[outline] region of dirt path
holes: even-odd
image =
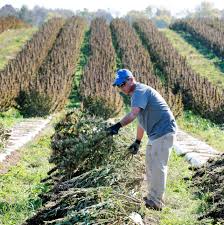
[[[5,148],[1,151],[0,156],[0,171],[1,173],[5,172],[10,165],[14,165],[18,160],[19,156],[19,152],[17,150],[19,149],[32,140],[44,129],[51,120],[51,117],[49,117],[45,119],[41,118],[35,118],[27,119],[17,124],[11,129],[10,136],[8,140]]]
[[[221,153],[216,150],[204,142],[199,140],[200,139],[195,138],[187,133],[181,130],[178,130],[177,136],[177,140],[174,146],[174,148],[179,156],[180,155],[181,155],[185,157],[193,167],[200,167],[207,162],[209,158],[214,157],[216,157]]]

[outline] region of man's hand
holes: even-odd
[[[107,131],[109,135],[117,135],[119,130],[122,126],[120,122],[117,123],[106,129],[106,131]]]
[[[131,145],[130,146],[128,149],[130,153],[134,155],[138,153],[141,141],[136,139],[134,143]]]

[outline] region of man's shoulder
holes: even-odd
[[[145,84],[138,82],[136,84],[136,90],[135,88],[136,93],[150,93],[154,91],[155,90],[151,87]]]
[[[143,91],[143,92],[147,90],[148,93],[152,93],[154,95],[160,94],[157,90],[150,86],[143,83],[137,82],[136,85],[137,83],[136,88],[137,86],[136,90],[138,90]]]
[[[132,99],[137,99],[139,102],[139,99],[148,99],[150,95],[150,91],[149,86],[146,85],[142,83],[137,82],[136,85],[135,91],[134,92],[132,96]]]
[[[137,82],[136,83],[136,90],[137,90],[141,89],[139,90],[143,89],[142,90],[146,89],[150,89],[150,86],[147,85],[143,83]]]
[[[137,107],[143,109],[145,109],[148,102],[148,89],[147,85],[141,84],[143,83],[136,82],[136,86],[133,94],[131,98],[131,106],[133,107]]]

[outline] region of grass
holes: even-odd
[[[224,62],[216,56],[210,51],[192,37],[192,35],[182,32],[178,32],[178,33],[168,29],[163,29],[165,30],[162,30],[164,34],[169,40],[175,48],[180,54],[181,55],[185,57],[187,62],[195,72],[199,73],[199,75],[207,78],[210,82],[223,89],[224,89]]]
[[[193,192],[193,188],[189,188],[191,181],[192,171],[188,170],[189,164],[181,157],[177,156],[173,150],[169,162],[169,167],[167,180],[166,199],[166,206],[162,212],[159,212],[151,210],[147,212],[147,215],[156,218],[160,221],[159,224],[164,225],[193,225],[198,224],[197,218],[200,211],[201,200],[195,198]],[[186,177],[190,178],[187,182],[183,179]]]
[[[22,120],[23,120],[23,118],[18,110],[17,110],[13,108],[9,109],[8,111],[4,112],[0,112],[0,124],[4,124],[2,125],[7,128],[11,128],[14,124]]]
[[[84,38],[82,45],[80,49],[80,53],[79,60],[77,64],[76,69],[74,76],[73,83],[73,88],[69,97],[69,102],[66,107],[67,108],[75,108],[80,107],[80,101],[79,92],[78,94],[79,89],[78,89],[84,70],[85,65],[87,64],[88,58],[90,54],[89,42],[90,40],[90,31],[89,29],[85,31]]]
[[[23,118],[20,114],[19,111],[13,108],[9,109],[8,111],[4,112],[0,112],[0,127],[4,129],[2,130],[8,130],[8,132],[10,132],[10,128],[12,128],[14,124],[18,123],[18,122],[23,120]],[[0,142],[0,153],[1,153],[4,147],[4,145],[1,139]],[[4,142],[5,144],[5,141]]]
[[[41,179],[45,178],[47,176],[47,172],[51,169],[52,165],[49,164],[48,159],[50,155],[51,151],[50,144],[50,138],[54,131],[51,125],[44,132],[41,136],[25,147],[20,150],[21,154],[21,158],[18,164],[14,166],[5,174],[1,175],[0,180],[0,224],[8,225],[21,224],[26,219],[34,214],[39,207],[41,207],[42,203],[41,199],[37,196],[41,193],[45,193],[48,189],[44,184],[40,183]]]
[[[210,145],[214,148],[220,151],[224,152],[224,127],[219,126],[206,119],[203,118],[198,115],[195,114],[191,111],[184,111],[184,113],[182,117],[177,120],[178,124],[179,127],[185,131],[189,133]]]
[[[9,60],[15,57],[16,55],[21,49],[27,41],[31,38],[33,34],[37,29],[35,28],[22,28],[24,29],[9,30],[4,32],[0,34],[0,70],[2,70]]]

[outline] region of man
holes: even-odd
[[[166,184],[167,170],[167,165],[170,153],[170,150],[174,142],[176,130],[176,123],[173,114],[165,101],[157,91],[149,86],[135,81],[135,79],[130,71],[126,69],[121,69],[117,71],[113,86],[117,86],[124,94],[131,96],[131,112],[124,116],[121,121],[108,128],[108,132],[112,135],[116,135],[121,127],[125,126],[133,121],[137,116],[138,120],[138,124],[136,138],[135,142],[129,147],[129,151],[133,154],[137,154],[145,130],[149,139],[146,150],[146,172],[148,184],[148,195],[144,198],[146,207],[161,211],[164,206],[164,196]]]

